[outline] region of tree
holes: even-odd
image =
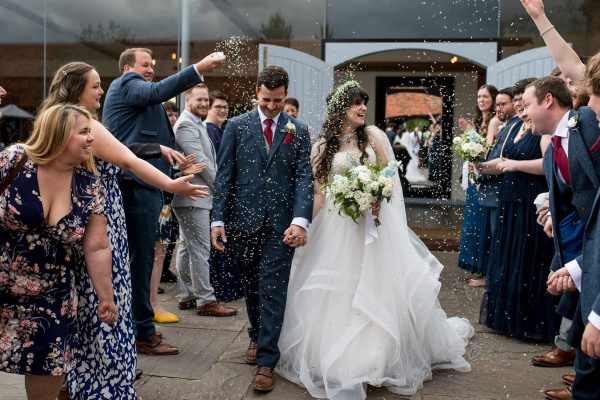
[[[134,43],[135,38],[131,33],[129,28],[123,28],[111,19],[109,22],[108,28],[105,28],[102,23],[98,23],[97,27],[93,27],[91,23],[86,26],[81,23],[81,33],[79,37],[79,41],[85,43],[103,43],[114,42],[126,44]]]
[[[279,39],[290,40],[292,37],[292,26],[286,22],[279,12],[274,12],[270,17],[267,23],[261,23],[261,27],[260,32],[263,36],[264,39]]]

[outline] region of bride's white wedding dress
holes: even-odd
[[[438,279],[442,266],[407,226],[400,183],[396,175],[394,197],[390,203],[383,202],[379,218],[383,224],[378,227],[378,238],[365,246],[365,218],[358,219],[358,225],[351,218],[338,215],[338,208],[327,199],[311,225],[306,246],[296,251],[289,284],[284,324],[279,342],[281,357],[278,374],[307,388],[313,397],[339,400],[362,399],[366,398],[366,385],[385,386],[393,392],[405,395],[415,394],[430,377],[432,369],[452,368],[464,372],[470,371],[470,365],[463,357],[467,340],[475,332],[467,319],[447,317],[437,300],[440,284]],[[331,174],[341,173],[353,165],[360,156],[355,140],[341,149],[334,157]],[[370,127],[368,131],[371,139],[389,147],[389,141],[381,139],[379,131]],[[370,162],[377,161],[373,149],[366,146]],[[387,157],[394,154],[386,147]]]

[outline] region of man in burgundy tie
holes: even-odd
[[[600,185],[600,131],[595,114],[589,107],[582,107],[577,111],[571,110],[572,104],[571,94],[563,81],[555,77],[545,77],[532,82],[527,88],[523,96],[524,111],[523,116],[531,120],[537,133],[553,135],[553,146],[549,146],[544,156],[544,169],[549,188],[550,216],[546,222],[545,230],[554,237],[556,252],[551,268],[555,273],[550,276],[548,290],[552,294],[559,294],[568,286],[571,290],[581,286],[582,269],[586,274],[586,265],[579,265],[583,242],[585,240],[584,229],[589,219],[593,204]],[[597,399],[600,393],[597,381],[600,377],[599,361],[590,358],[580,348],[583,333],[588,327],[600,331],[600,316],[594,312],[586,300],[586,293],[582,292],[574,314],[573,324],[569,338],[570,344],[577,349],[575,364],[576,376],[573,385],[573,399]],[[553,399],[570,398],[570,389],[551,389],[545,392],[546,398]]]
[[[273,371],[280,357],[278,342],[283,321],[291,263],[295,248],[306,244],[308,226],[312,216],[313,191],[310,161],[310,139],[307,126],[282,111],[289,81],[287,72],[279,66],[268,66],[259,73],[256,91],[258,105],[255,110],[231,119],[225,130],[218,155],[211,220],[211,240],[214,247],[221,251],[227,246],[231,246],[241,273],[250,325],[248,330],[250,342],[245,358],[246,363],[258,365],[253,385],[256,391],[271,391],[273,384]]]

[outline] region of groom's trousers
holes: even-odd
[[[257,356],[257,365],[262,365],[274,368],[278,362],[280,357],[278,342],[282,327],[287,295],[287,290],[294,249],[283,243],[283,233],[276,232],[267,220],[257,232],[251,234],[233,230],[232,235],[232,248],[237,262],[239,266],[245,294],[246,304],[250,325],[248,329],[250,340],[258,343]]]

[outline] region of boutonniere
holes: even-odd
[[[283,142],[285,144],[291,144],[296,133],[296,126],[290,121],[288,121],[288,122],[284,127],[282,130],[286,135]]]
[[[282,131],[287,134],[295,135],[296,133],[296,126],[290,121],[288,121],[288,122],[284,127]]]
[[[578,121],[578,115],[575,115],[568,120],[567,125],[569,128],[573,128],[577,125]]]
[[[506,123],[504,123],[500,125],[498,131],[499,132],[506,128]]]

